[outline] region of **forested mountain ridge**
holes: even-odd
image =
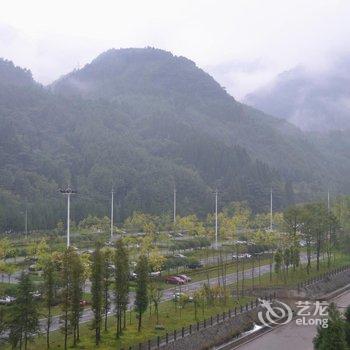
[[[285,118],[292,123],[307,131],[327,132],[333,130],[345,130],[350,129],[350,92],[349,88],[350,80],[348,74],[350,63],[350,55],[345,55],[338,58],[323,68],[316,68],[312,69],[301,66],[296,67],[280,74],[272,81],[268,84],[247,95],[245,102],[272,115]]]
[[[313,166],[323,170],[323,175],[328,173],[323,167],[322,158],[298,129],[280,119],[267,116],[258,111],[237,102],[210,76],[186,58],[174,56],[170,53],[162,50],[148,48],[146,49],[134,49],[110,50],[102,54],[82,69],[73,72],[53,83],[51,87],[54,92],[68,96],[80,96],[85,98],[106,100],[115,105],[116,109],[127,108],[127,112],[131,113],[137,129],[148,129],[150,134],[164,131],[173,137],[171,123],[183,123],[187,127],[193,128],[222,141],[228,146],[243,145],[253,157],[263,160],[292,180],[303,181],[316,175]],[[294,158],[294,166],[290,167],[289,156]],[[158,124],[165,126],[158,131]]]
[[[12,63],[0,61],[0,72],[6,70],[6,75],[0,75],[0,158],[2,166],[0,172],[0,229],[23,228],[22,212],[27,197],[32,227],[51,227],[64,215],[64,200],[57,192],[58,187],[70,184],[80,192],[73,201],[73,219],[79,220],[88,214],[108,215],[109,193],[113,185],[116,191],[118,221],[137,210],[158,213],[170,213],[172,204],[172,186],[177,182],[179,214],[194,213],[203,215],[213,210],[212,190],[218,185],[220,192],[220,205],[236,200],[246,200],[255,211],[267,209],[270,187],[274,187],[276,208],[286,205],[294,198],[291,186],[293,182],[298,200],[309,198],[311,193],[320,192],[325,182],[332,177],[340,180],[342,173],[336,168],[328,166],[329,155],[324,155],[318,145],[311,143],[303,133],[283,120],[271,117],[237,102],[208,75],[185,58],[175,56],[165,51],[148,48],[138,49],[110,50],[101,55],[90,64],[65,76],[46,88],[33,81],[29,72],[14,67]],[[343,190],[347,184],[339,180],[339,188]]]

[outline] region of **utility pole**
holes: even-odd
[[[62,194],[67,195],[67,249],[70,245],[70,196],[77,193],[77,191],[72,190],[69,186],[65,189],[59,189],[59,190]]]
[[[26,203],[25,216],[25,236],[27,240],[28,238],[28,212],[27,205]]]
[[[270,231],[274,230],[273,229],[273,194],[272,189],[271,187],[270,194]]]
[[[111,196],[111,226],[110,228],[111,242],[113,238],[113,233],[114,217],[114,190],[112,187]]]
[[[329,213],[330,211],[330,192],[328,188],[327,199],[327,207]]]
[[[177,203],[176,204],[177,197],[176,199],[177,192],[176,187],[174,184],[173,197],[173,216],[174,230],[175,232],[176,218],[176,205]]]
[[[218,247],[218,191],[216,188],[215,193],[215,249],[219,248]]]

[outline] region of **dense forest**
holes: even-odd
[[[158,214],[170,212],[172,207],[172,189],[176,183],[179,215],[195,213],[201,216],[213,210],[213,189],[218,188],[220,192],[220,207],[232,201],[246,201],[255,213],[268,209],[270,188],[274,190],[274,204],[278,209],[297,201],[302,201],[324,195],[328,186],[335,192],[349,193],[350,184],[346,176],[350,168],[350,159],[342,147],[333,145],[330,139],[311,138],[284,120],[272,117],[238,102],[231,96],[211,77],[189,60],[158,49],[133,49],[109,50],[81,69],[64,76],[49,86],[44,87],[34,81],[30,71],[15,66],[12,62],[0,59],[0,230],[22,230],[24,226],[24,211],[28,209],[29,229],[53,227],[65,214],[65,201],[58,188],[70,185],[79,192],[72,200],[72,216],[77,222],[89,214],[101,216],[108,214],[110,192],[113,186],[116,194],[116,217],[119,222],[136,210]],[[344,135],[340,140],[346,146],[348,140]]]

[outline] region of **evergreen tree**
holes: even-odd
[[[67,248],[64,253],[62,262],[61,279],[62,290],[61,293],[61,302],[62,310],[61,321],[63,324],[61,330],[64,335],[64,349],[67,350],[67,342],[71,327],[70,326],[70,319],[71,321],[70,313],[71,297],[70,293],[71,279],[71,272],[70,257],[71,249]]]
[[[80,333],[79,330],[79,324],[83,308],[81,302],[83,295],[83,290],[84,280],[83,275],[84,269],[80,258],[76,251],[74,250],[71,255],[71,284],[70,288],[71,300],[71,325],[73,333],[73,346],[75,346],[79,340]]]
[[[103,301],[102,299],[104,318],[104,330],[107,331],[108,327],[108,313],[110,309],[111,304],[110,297],[110,293],[109,293],[111,282],[110,256],[110,251],[105,251],[107,252],[104,252],[102,268],[102,286],[103,296],[102,294]]]
[[[103,269],[103,255],[100,249],[100,245],[98,243],[94,252],[92,256],[91,279],[92,308],[94,314],[94,318],[93,322],[92,327],[95,331],[95,341],[96,345],[99,345],[101,338],[102,311],[102,299],[103,291],[102,287]]]
[[[117,337],[119,337],[122,331],[122,318],[124,314],[124,328],[125,326],[125,315],[127,308],[128,304],[129,286],[129,268],[128,253],[126,248],[124,245],[122,240],[118,240],[116,244],[115,259],[115,289],[114,293],[115,297],[116,315],[117,321]]]
[[[333,303],[329,305],[328,313],[329,311],[328,322],[328,327],[323,329],[320,325],[317,330],[317,334],[313,341],[316,350],[346,350],[347,348],[345,333],[345,324],[341,317],[339,312],[336,307],[337,306]]]
[[[54,262],[49,257],[44,264],[43,273],[43,280],[44,278],[43,287],[43,293],[44,301],[47,311],[46,317],[47,323],[46,330],[46,334],[47,350],[50,346],[50,330],[52,322],[52,307],[54,303],[56,293],[57,281],[57,276]]]
[[[283,254],[281,250],[282,249],[278,249],[275,254],[274,256],[275,264],[275,272],[278,273],[280,272],[282,265],[283,258]]]
[[[147,310],[148,304],[148,261],[146,255],[140,255],[138,263],[136,269],[137,278],[136,279],[136,292],[135,305],[135,309],[138,315],[138,331],[140,332],[142,324],[142,317],[143,313]]]
[[[344,314],[345,318],[345,336],[348,347],[350,347],[350,306],[348,306]]]
[[[11,311],[11,315],[9,327],[9,341],[14,349],[18,344],[21,350],[23,345],[25,350],[27,349],[28,341],[31,341],[40,330],[39,325],[39,321],[38,306],[33,296],[33,286],[28,274],[22,273],[19,283],[16,301]]]

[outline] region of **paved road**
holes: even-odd
[[[204,283],[208,283],[206,279],[201,281],[193,282],[186,285],[170,288],[163,291],[163,296],[162,300],[165,301],[173,299],[174,292],[180,291],[188,293],[192,293],[202,287]],[[93,320],[93,312],[89,309],[85,309],[82,315],[81,319],[81,323],[87,322]],[[226,282],[228,284],[232,284],[237,281],[236,277],[236,273],[232,273],[227,275]],[[56,330],[60,327],[59,320],[59,316],[54,317],[51,329],[52,331]],[[129,297],[129,309],[133,307],[135,296],[135,292],[130,292]],[[270,265],[264,265],[260,267],[261,275],[269,273]],[[244,275],[245,280],[251,279],[252,275],[252,269],[246,269]],[[214,285],[218,283],[218,278],[210,278],[209,281],[210,285]],[[258,268],[254,268],[254,276],[257,277],[259,273]],[[238,276],[238,280],[242,280],[243,274],[241,270]],[[300,257],[302,262],[306,261],[306,254]],[[42,322],[42,329],[45,330],[45,319]]]
[[[292,322],[284,326],[279,327],[272,331],[263,335],[260,337],[248,343],[237,348],[240,350],[254,350],[258,349],[279,350],[294,350],[298,349],[307,350],[314,350],[312,341],[315,336],[317,331],[316,326],[298,326],[293,320]],[[342,313],[349,304],[350,306],[350,291],[332,299],[337,305]]]

